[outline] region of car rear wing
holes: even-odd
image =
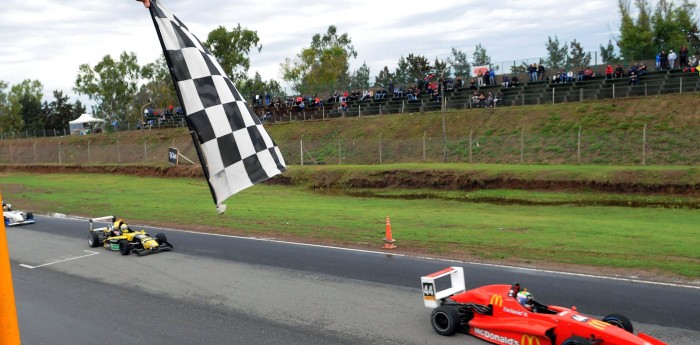
[[[105,217],[101,217],[89,219],[89,230],[92,231],[94,226],[94,222],[103,222],[112,224],[115,222],[116,218],[113,216],[103,216]]]
[[[440,271],[421,277],[424,305],[429,308],[437,308],[440,304],[439,300],[441,300],[452,295],[465,291],[465,282],[463,268],[461,267],[449,267]],[[439,287],[436,285],[436,281],[447,276],[450,275],[450,286],[446,288],[438,290]],[[447,279],[443,279],[439,281],[442,286]]]

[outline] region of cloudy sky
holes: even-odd
[[[258,70],[264,80],[275,79],[281,82],[279,65],[288,57],[292,58],[309,44],[314,33],[325,33],[329,25],[336,25],[339,33],[348,33],[358,54],[357,59],[351,62],[351,70],[366,62],[373,76],[385,66],[394,69],[400,56],[412,53],[426,56],[431,61],[448,58],[452,47],[465,51],[471,59],[476,44],[481,43],[494,63],[512,65],[514,60],[534,59],[546,55],[545,44],[549,36],[557,36],[561,42],[580,41],[585,50],[596,51],[619,31],[619,16],[615,0],[505,0],[487,1],[481,0],[399,1],[352,0],[301,1],[295,0],[160,0],[202,40],[216,27],[221,26],[231,29],[239,23],[244,27],[257,32],[263,46],[262,52],[251,51],[251,76]],[[106,54],[117,58],[122,51],[135,52],[141,65],[155,61],[161,52],[155,31],[147,10],[135,0],[3,0],[0,15],[0,79],[13,85],[25,79],[40,80],[45,87],[45,99],[52,99],[52,90],[61,90],[75,99],[72,89],[80,64],[96,65]]]

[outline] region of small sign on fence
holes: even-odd
[[[169,163],[174,165],[178,165],[179,154],[179,150],[176,148],[171,148],[173,147],[169,148],[168,157],[168,161]]]

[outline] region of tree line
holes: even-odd
[[[481,43],[476,44],[470,60],[464,50],[452,47],[450,56],[430,61],[426,56],[412,53],[405,56],[400,56],[394,69],[384,66],[373,78],[369,67],[364,63],[354,71],[350,71],[350,60],[358,57],[348,33],[339,33],[335,25],[330,25],[326,32],[313,35],[310,44],[292,58],[286,58],[280,65],[281,79],[290,85],[297,95],[329,95],[336,91],[363,90],[373,87],[386,87],[390,84],[407,87],[430,74],[440,77],[469,77],[472,67],[492,64],[486,49]],[[88,64],[80,65],[73,90],[95,102],[92,111],[97,117],[111,120],[132,122],[140,120],[144,107],[164,108],[171,104],[177,106],[178,101],[166,62],[162,56],[155,61],[140,66],[135,53],[122,52],[118,58],[107,55],[93,67]],[[648,0],[617,0],[620,19],[619,35],[599,47],[602,62],[611,64],[653,58],[658,52],[687,46],[691,54],[700,54],[700,36],[695,16],[696,4],[689,0],[658,0],[654,8]],[[0,80],[0,131],[65,129],[70,121],[86,111],[79,100],[71,104],[61,91],[53,91],[54,101],[43,101],[42,84],[36,80],[27,80],[11,86]],[[258,72],[249,78],[250,51],[262,49],[257,32],[238,25],[230,30],[220,26],[209,33],[203,44],[217,59],[230,78],[235,81],[240,92],[251,100],[255,95],[283,95],[281,84],[273,79],[263,80]],[[591,62],[591,54],[576,40],[561,43],[556,35],[545,42],[546,56],[537,62],[551,69],[588,66]],[[521,73],[527,69],[527,63],[517,66],[511,66],[511,73]]]

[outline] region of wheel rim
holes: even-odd
[[[446,314],[441,312],[437,313],[434,318],[434,323],[437,328],[442,331],[446,330],[449,326],[449,320]]]
[[[625,329],[625,328],[621,321],[617,319],[611,319],[604,321],[616,327],[623,329]]]

